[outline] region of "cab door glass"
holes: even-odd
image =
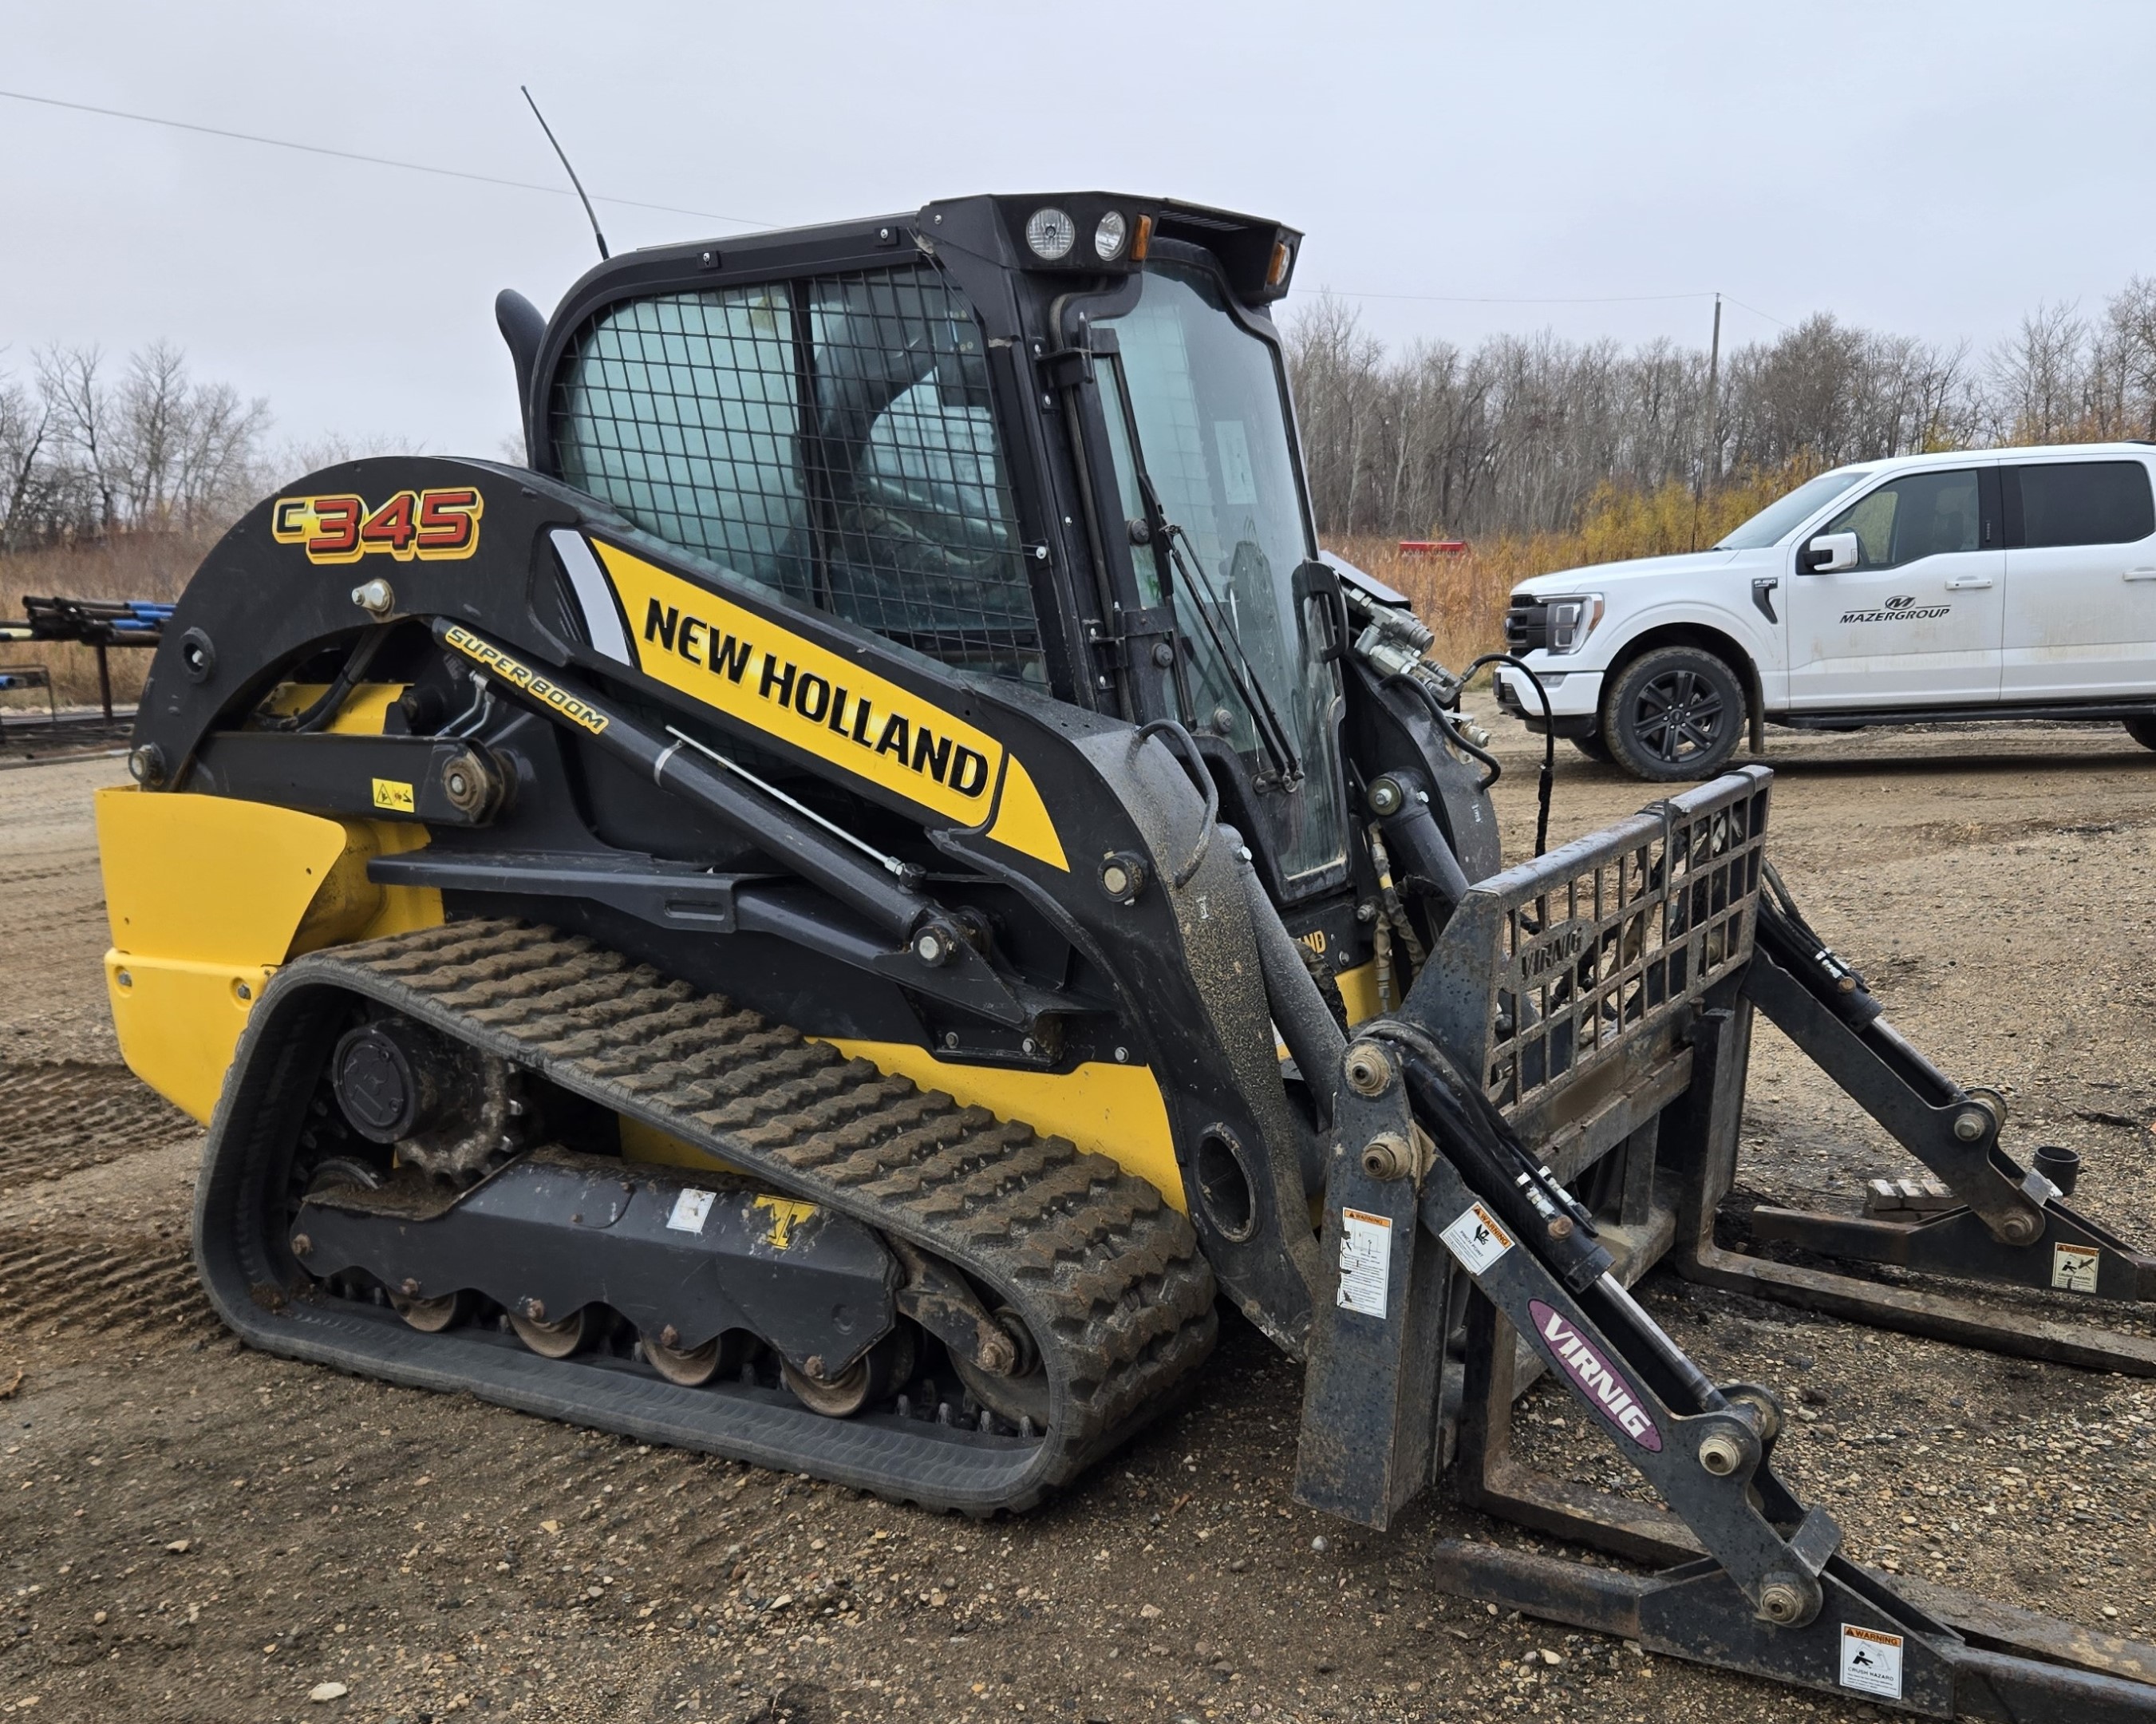
[[[1878,487],[1827,522],[1820,533],[1855,533],[1860,547],[1860,572],[1896,569],[1936,554],[1979,550],[1983,543],[1979,477],[1975,470],[1911,474]]]
[[[1261,811],[1273,824],[1281,872],[1291,880],[1337,867],[1346,856],[1337,743],[1332,732],[1335,675],[1320,657],[1309,605],[1295,596],[1295,572],[1313,554],[1288,427],[1286,392],[1275,350],[1234,320],[1219,286],[1206,270],[1154,260],[1143,273],[1137,306],[1102,323],[1118,332],[1122,372],[1146,468],[1168,519],[1183,532],[1206,591],[1175,593],[1199,730],[1219,736],[1258,773],[1265,769],[1255,715],[1234,691],[1232,677],[1199,626],[1194,607],[1218,602],[1220,625],[1247,658],[1290,729],[1306,775],[1299,787],[1260,797]],[[1144,514],[1113,367],[1103,366],[1105,411],[1122,507],[1130,518]],[[1152,555],[1133,557],[1142,602],[1162,602]]]

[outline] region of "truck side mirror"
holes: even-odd
[[[1856,569],[1861,559],[1860,540],[1855,533],[1840,533],[1819,535],[1811,539],[1799,555],[1799,569],[1804,573],[1836,573]]]

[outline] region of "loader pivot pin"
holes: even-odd
[[[1414,1156],[1411,1146],[1400,1134],[1388,1132],[1379,1134],[1368,1143],[1362,1152],[1361,1165],[1366,1176],[1375,1181],[1388,1181],[1402,1177],[1413,1171]]]
[[[1358,1094],[1368,1098],[1382,1097],[1393,1084],[1394,1075],[1393,1063],[1381,1046],[1368,1040],[1356,1042],[1346,1053],[1343,1068],[1348,1083]]]

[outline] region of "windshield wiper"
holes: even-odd
[[[1219,616],[1224,608],[1203,570],[1202,562],[1183,527],[1163,520],[1160,527],[1168,536],[1168,553],[1178,570],[1187,574],[1196,592],[1194,601],[1199,619],[1219,658],[1230,684],[1240,696],[1285,790],[1293,790],[1304,776],[1300,759],[1287,731],[1265,688],[1263,679],[1242,646],[1229,618],[1224,630]],[[1148,496],[1147,507],[1158,513],[1158,500]],[[1178,543],[1188,553],[1188,558],[1177,548]]]

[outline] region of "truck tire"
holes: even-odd
[[[1590,759],[1601,764],[1610,764],[1613,756],[1609,747],[1599,732],[1568,738],[1578,752]]]
[[[1697,647],[1667,646],[1645,653],[1609,681],[1599,718],[1599,733],[1616,764],[1640,779],[1655,782],[1701,780],[1717,775],[1735,753],[1746,732],[1748,718],[1743,682],[1722,658]]]
[[[2146,748],[2156,750],[2156,713],[2126,718],[2123,722],[2129,736]]]

